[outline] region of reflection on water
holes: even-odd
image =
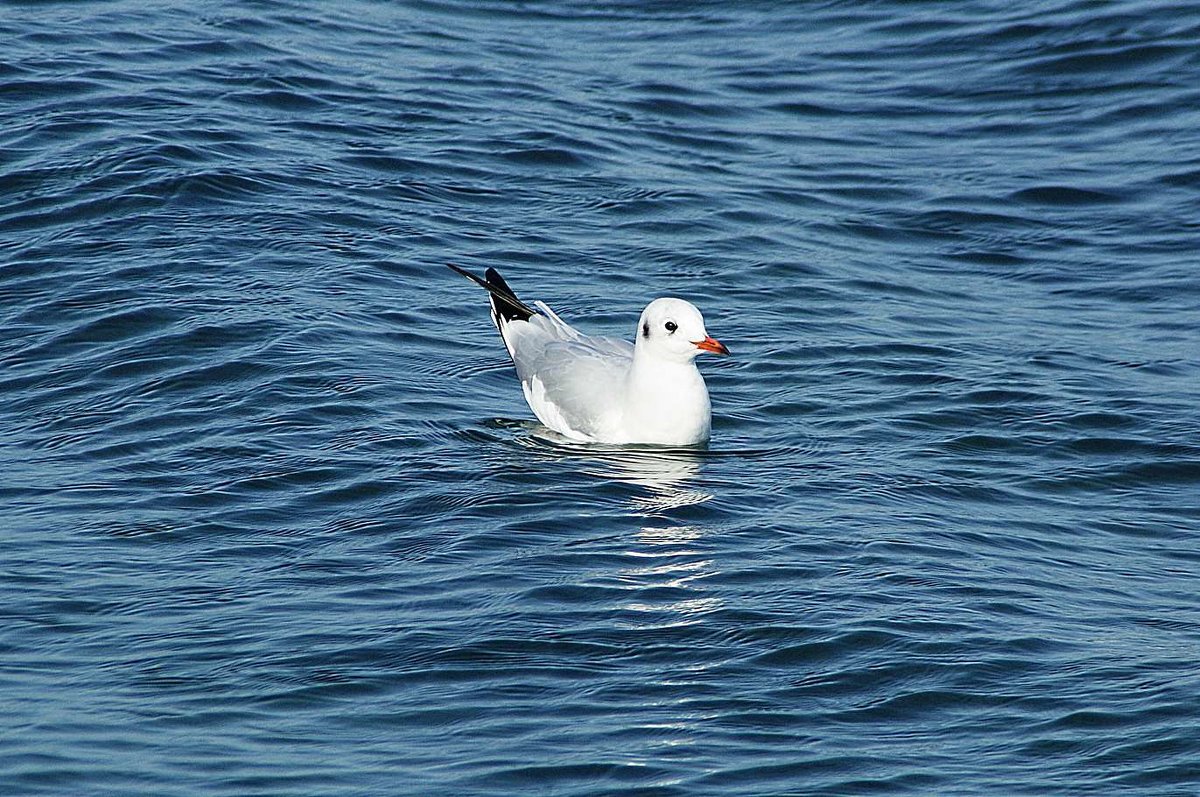
[[[707,552],[690,544],[704,537],[703,530],[695,526],[643,527],[637,536],[638,546],[626,552],[630,556],[645,560],[645,564],[623,569],[619,576],[642,594],[647,590],[686,590],[689,596],[649,600],[639,597],[626,604],[626,610],[642,613],[645,621],[636,623],[638,627],[671,627],[698,622],[703,615],[720,607],[722,602],[702,587],[702,580],[719,572],[711,558],[703,558]]]
[[[537,423],[522,424],[527,433],[517,438],[518,443],[541,451],[545,454],[580,460],[586,472],[645,488],[647,493],[631,497],[631,507],[635,514],[648,516],[709,501],[713,494],[691,486],[698,475],[706,454],[702,449],[662,448],[635,446],[607,446],[579,443],[568,439]]]
[[[701,622],[704,615],[720,607],[722,601],[703,588],[703,580],[719,572],[702,542],[706,529],[693,524],[644,525],[626,555],[642,560],[639,565],[622,569],[618,577],[631,588],[632,599],[624,606],[632,615],[630,625],[639,628],[672,628]],[[631,510],[649,521],[666,521],[665,512],[703,503],[714,498],[711,493],[694,486],[701,467],[704,452],[680,449],[626,448],[592,452],[596,473],[644,488],[645,492],[630,499]]]
[[[701,456],[698,452],[683,450],[624,449],[596,455],[597,473],[645,488],[647,493],[632,497],[631,506],[637,514],[652,515],[709,501],[713,497],[711,493],[692,486],[700,470]]]
[[[709,533],[694,521],[686,525],[672,524],[667,512],[711,501],[713,494],[695,485],[708,453],[700,449],[670,449],[649,447],[588,445],[568,440],[539,424],[531,422],[520,424],[524,431],[515,441],[546,455],[578,462],[585,473],[638,486],[642,491],[629,499],[631,512],[645,520],[626,556],[640,560],[638,565],[621,569],[616,575],[632,596],[624,607],[630,614],[630,627],[664,629],[697,623],[707,613],[721,607],[721,600],[702,587],[703,580],[719,572],[702,539]]]
[[[675,546],[698,540],[704,535],[704,531],[698,527],[693,525],[688,526],[652,527],[643,527],[638,534],[639,541],[647,546]]]

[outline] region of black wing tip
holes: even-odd
[[[498,271],[492,267],[488,267],[485,271],[485,277],[488,282],[496,285],[512,293],[511,289]]]
[[[445,263],[450,269],[474,282],[489,291],[493,312],[498,328],[501,321],[529,320],[536,312],[518,299],[514,292],[495,268],[489,267],[485,272],[486,280],[453,263]]]
[[[444,264],[450,269],[464,277],[484,287],[488,287],[486,281],[475,274],[453,263],[448,262]]]

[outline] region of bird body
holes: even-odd
[[[493,319],[513,362],[530,408],[544,425],[571,440],[583,442],[685,446],[704,444],[710,437],[711,413],[708,391],[693,358],[702,351],[729,354],[725,346],[707,335],[700,311],[683,299],[659,298],[650,303],[640,316],[634,345],[614,338],[583,335],[564,321],[545,304],[537,301],[532,307],[521,302],[495,269],[487,269],[485,280],[452,264],[450,268],[489,290]]]

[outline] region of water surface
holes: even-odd
[[[458,3],[8,3],[0,22],[0,504],[4,509],[0,578],[0,792],[15,795],[502,795],[1195,794],[1200,777],[1200,362],[1200,278],[1200,12],[1172,3]],[[631,451],[559,445],[534,424],[477,289],[444,269],[444,261],[501,269],[524,299],[542,299],[586,331],[630,336],[643,304],[666,292],[693,300],[735,358],[703,361],[715,411],[708,451]]]

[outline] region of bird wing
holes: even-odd
[[[525,320],[503,321],[501,332],[522,383],[528,403],[541,422],[550,428],[566,436],[578,439],[596,438],[606,426],[614,425],[623,407],[620,399],[632,360],[633,346],[628,342],[610,338],[583,335],[562,320],[544,303],[534,302],[541,312]]]

